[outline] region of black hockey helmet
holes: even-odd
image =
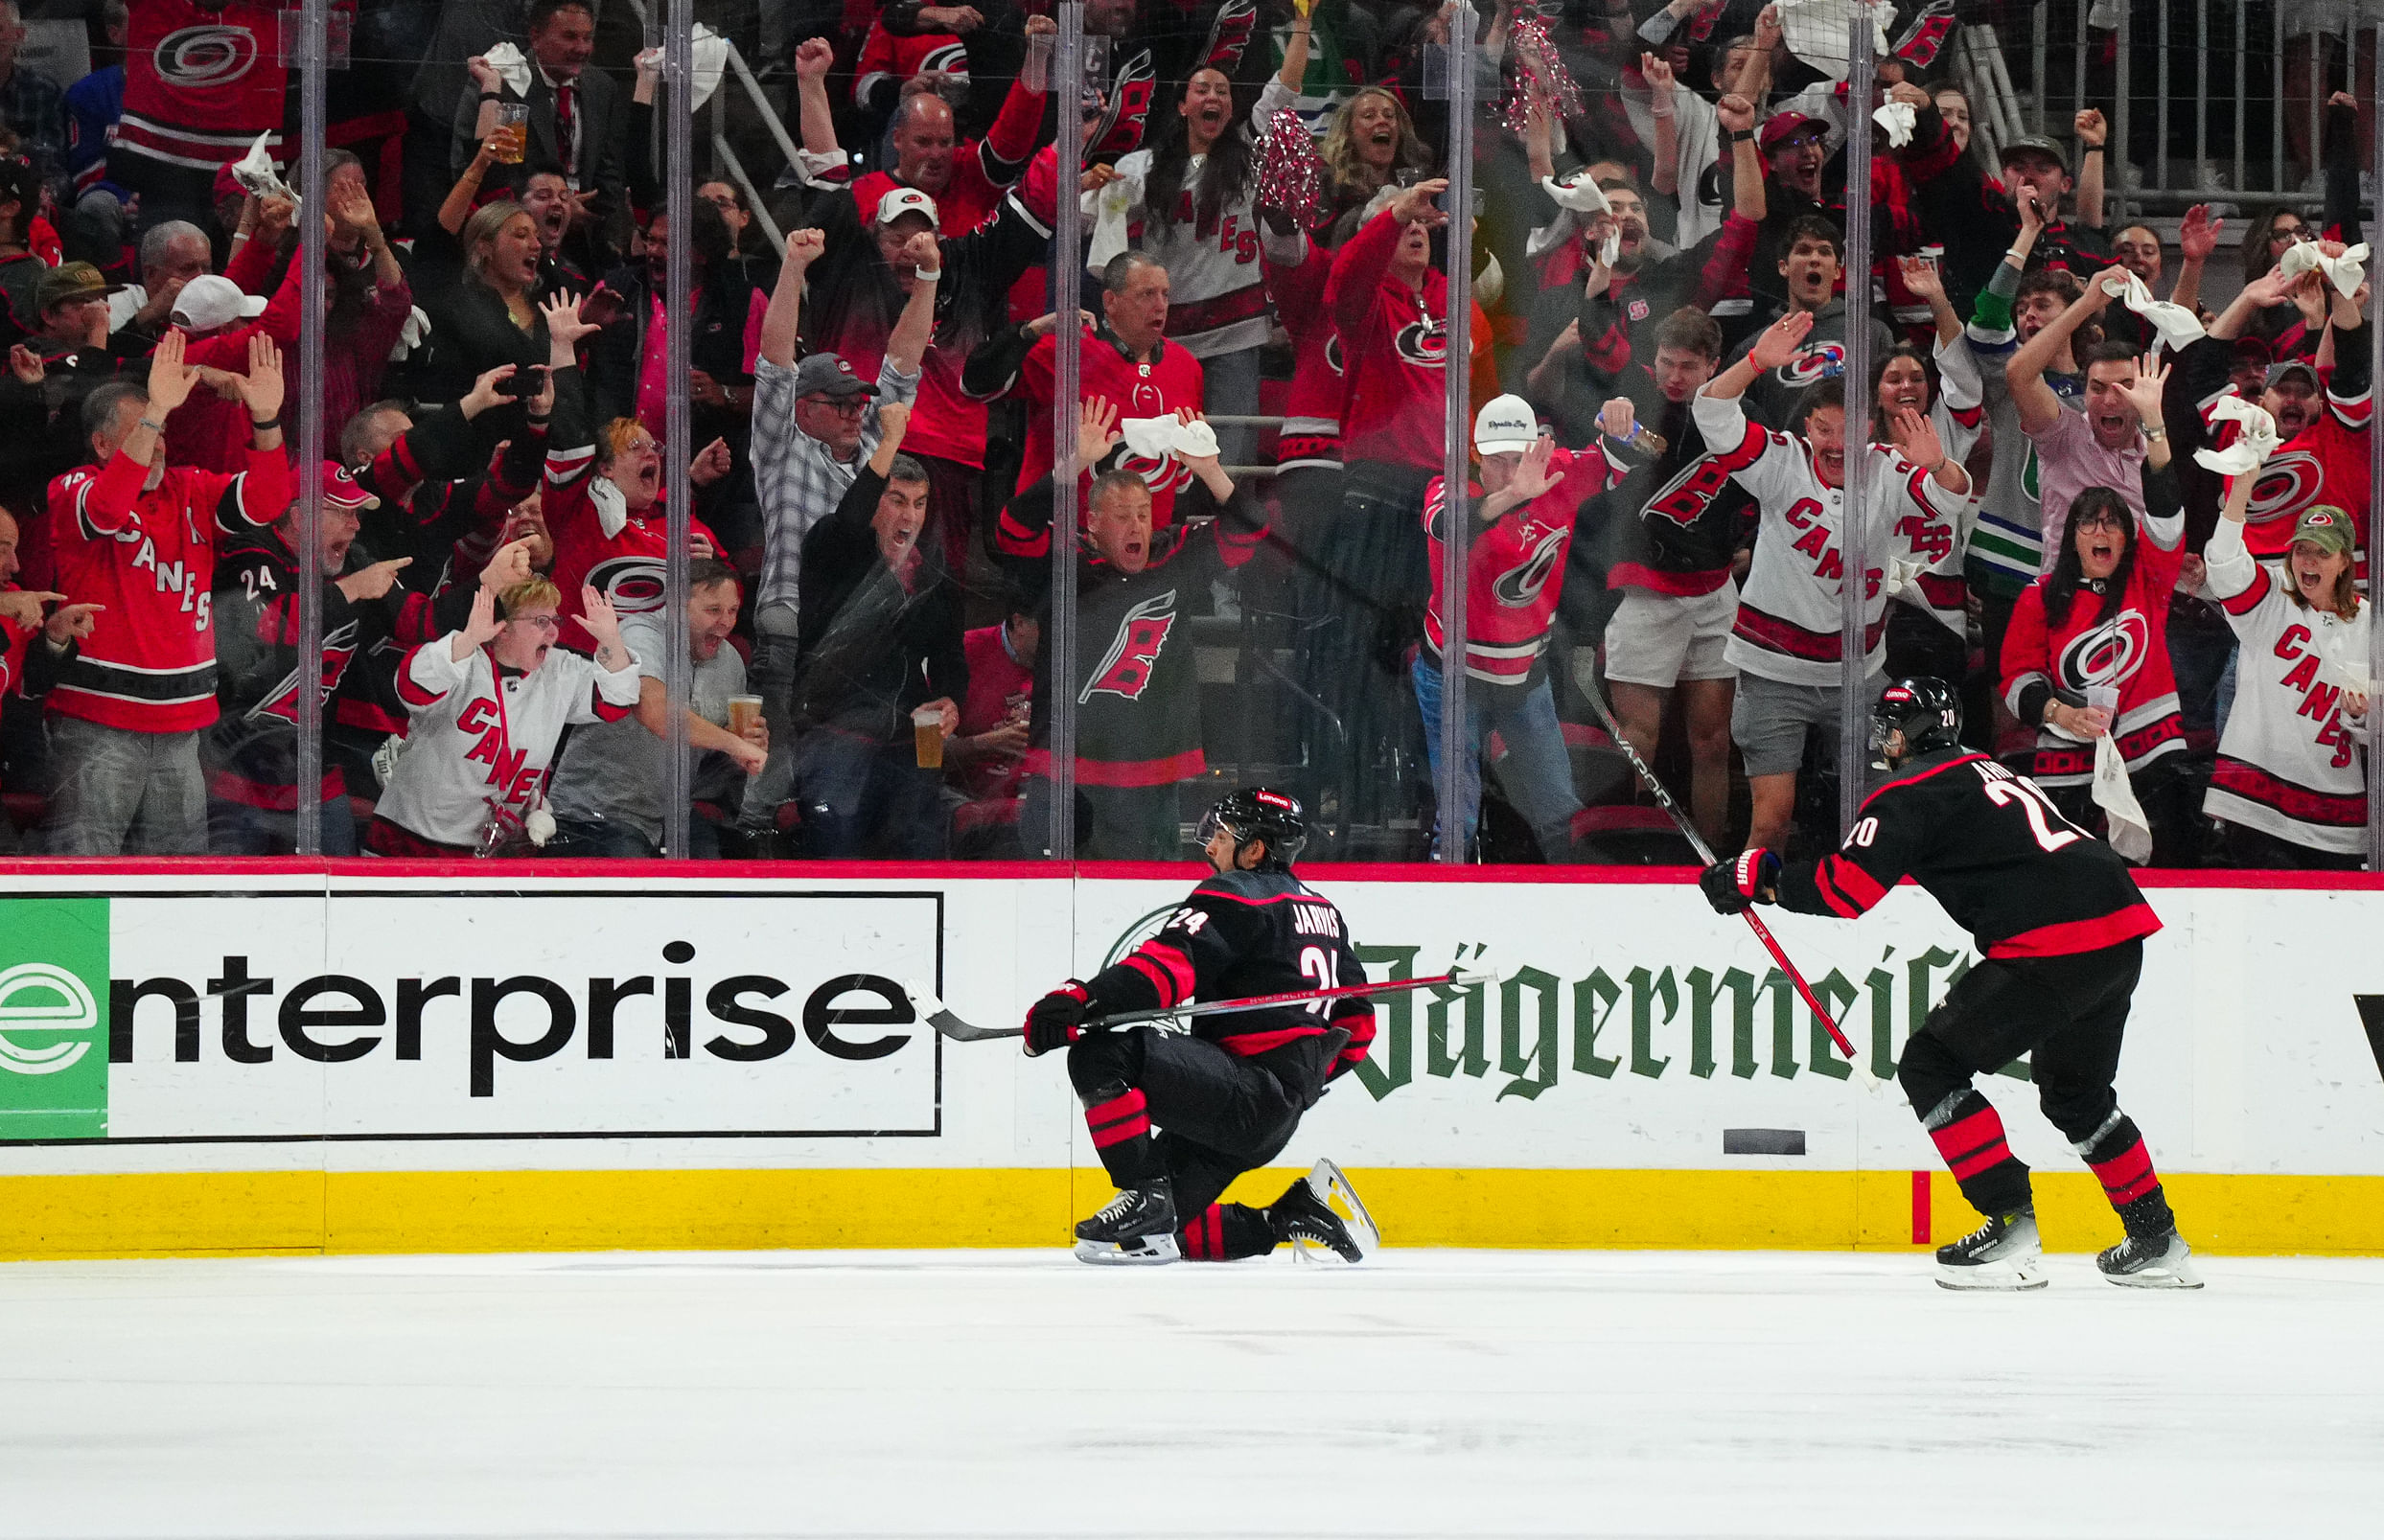
[[[1875,751],[1884,750],[1891,734],[1902,732],[1905,757],[1957,746],[1961,721],[1960,700],[1955,689],[1943,679],[1926,675],[1899,679],[1887,685],[1872,707],[1871,747]]]
[[[1264,787],[1233,791],[1210,808],[1198,825],[1195,841],[1204,846],[1221,829],[1234,836],[1237,861],[1242,848],[1253,840],[1262,840],[1266,849],[1259,869],[1288,870],[1304,847],[1308,837],[1304,813],[1300,800],[1288,793]]]

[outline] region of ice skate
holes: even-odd
[[[1177,1235],[1170,1233],[1140,1237],[1120,1243],[1080,1239],[1075,1244],[1074,1253],[1079,1261],[1105,1266],[1153,1265],[1176,1262],[1182,1258]]]
[[[2116,1285],[2139,1288],[2199,1289],[2204,1283],[2190,1263],[2190,1249],[2174,1228],[2160,1236],[2148,1238],[2132,1236],[2096,1255],[2096,1267],[2103,1276]]]
[[[1380,1233],[1342,1170],[1330,1159],[1320,1160],[1306,1178],[1296,1181],[1267,1212],[1278,1239],[1290,1241],[1298,1257],[1308,1258],[1310,1244],[1324,1246],[1345,1262],[1355,1264],[1366,1259],[1380,1247]],[[1347,1216],[1333,1207],[1336,1197]]]
[[[2021,1291],[2044,1288],[2048,1281],[2042,1273],[2042,1247],[2032,1206],[1991,1217],[1977,1231],[1936,1250],[1937,1283],[1947,1289]]]
[[[1116,1246],[1148,1237],[1167,1237],[1172,1250],[1177,1222],[1170,1180],[1161,1177],[1140,1187],[1123,1190],[1103,1208],[1075,1228],[1077,1240]]]

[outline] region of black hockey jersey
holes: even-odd
[[[1842,846],[1815,862],[1799,862],[1782,871],[1777,902],[1798,912],[1852,918],[1875,905],[1907,874],[1933,896],[1990,958],[2043,957],[2090,952],[2151,934],[2162,928],[2117,851],[2065,819],[2043,790],[1984,754],[1949,748],[1916,758],[1869,794]]]
[[[1236,871],[1202,882],[1154,936],[1088,981],[1086,989],[1097,1014],[1358,984],[1366,981],[1344,918],[1333,905],[1285,871]],[[1338,1027],[1351,1035],[1326,1074],[1331,1079],[1365,1059],[1376,1030],[1371,1001],[1354,999],[1191,1018],[1192,1034],[1252,1059]]]

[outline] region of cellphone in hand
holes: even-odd
[[[548,365],[536,364],[519,367],[512,376],[496,383],[493,388],[498,395],[512,399],[536,396],[544,390]]]

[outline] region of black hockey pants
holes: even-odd
[[[1905,1046],[1897,1077],[1968,1200],[1984,1214],[2003,1213],[2031,1203],[2028,1170],[2008,1149],[2000,1116],[1971,1081],[2028,1052],[2043,1112],[2095,1171],[2131,1235],[2159,1236],[2175,1224],[2137,1127],[2118,1107],[2114,1085],[2130,1002],[2143,962],[2141,939],[2092,952],[2049,958],[1984,959],[1970,970]]]
[[[1254,1059],[1236,1055],[1214,1043],[1144,1025],[1117,1031],[1089,1033],[1069,1048],[1068,1068],[1104,1167],[1120,1189],[1138,1186],[1163,1176],[1171,1180],[1184,1254],[1191,1259],[1230,1260],[1265,1253],[1278,1242],[1264,1209],[1215,1201],[1235,1178],[1272,1160],[1286,1145],[1325,1071],[1323,1038],[1298,1040]]]

